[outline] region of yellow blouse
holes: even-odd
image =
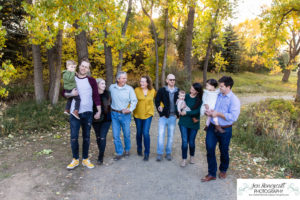
[[[154,115],[154,100],[156,93],[155,89],[149,90],[148,91],[146,96],[145,96],[141,87],[137,87],[136,89],[135,87],[135,93],[138,100],[138,102],[134,111],[133,112],[134,117],[140,119],[146,119]]]

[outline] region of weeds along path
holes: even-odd
[[[177,125],[174,137],[173,150],[173,161],[155,162],[156,152],[158,116],[157,115],[152,119],[151,134],[151,149],[150,160],[146,162],[136,155],[135,135],[136,131],[134,121],[131,125],[131,156],[116,162],[112,160],[114,153],[114,148],[111,130],[108,134],[107,141],[107,146],[103,166],[97,166],[93,169],[86,169],[81,166],[71,172],[64,168],[71,160],[71,153],[69,141],[69,127],[63,127],[51,132],[12,138],[0,138],[0,199],[73,199],[112,199],[133,200],[138,199],[175,200],[179,199],[232,200],[236,199],[236,181],[237,177],[250,178],[260,177],[251,173],[252,169],[261,167],[261,177],[275,177],[268,171],[262,171],[266,168],[265,163],[255,164],[251,163],[252,155],[242,151],[232,143],[231,148],[231,163],[227,178],[223,180],[218,179],[207,183],[201,183],[200,179],[207,174],[207,167],[205,147],[205,134],[201,127],[197,136],[196,149],[196,164],[188,164],[184,169],[179,166],[181,159],[181,139],[180,132]],[[254,103],[269,97],[280,97],[276,94],[264,94],[240,96],[242,104]],[[91,132],[91,139],[90,154],[92,162],[95,164],[98,152],[94,132]],[[292,98],[292,94],[284,94],[284,98]],[[46,149],[51,149],[53,153],[47,153]]]

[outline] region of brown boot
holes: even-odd
[[[78,110],[75,110],[71,113],[75,118],[80,119],[78,112]]]
[[[225,133],[225,131],[226,130],[222,129],[220,125],[215,125],[215,130],[220,133]]]
[[[192,118],[193,122],[194,123],[196,123],[200,121],[196,118]]]

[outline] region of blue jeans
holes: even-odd
[[[88,154],[90,142],[90,133],[93,115],[93,112],[85,112],[79,114],[80,120],[76,118],[72,115],[70,115],[70,129],[71,131],[70,140],[73,157],[73,158],[78,159],[79,159],[79,146],[78,141],[80,125],[82,128],[82,135],[83,139],[82,150],[82,156],[83,160],[88,158]]]
[[[101,154],[103,156],[105,151],[106,145],[106,137],[110,127],[111,123],[111,121],[101,121],[103,122],[93,123],[93,127],[96,135],[96,139],[98,147],[99,153],[99,159]]]
[[[220,159],[221,164],[220,162],[219,170],[222,172],[226,172],[229,166],[229,148],[230,142],[232,135],[232,127],[226,128],[224,128],[225,132],[226,133],[220,133],[215,131],[215,126],[211,124],[210,124],[207,130],[206,139],[207,160],[208,164],[208,174],[212,176],[216,177],[217,167],[217,165],[215,151],[217,143],[219,141]]]
[[[120,137],[121,131],[121,127],[123,131],[125,150],[129,152],[131,147],[130,136],[130,128],[131,118],[131,114],[124,114],[113,111],[111,112],[112,124],[112,129],[114,142],[116,154],[118,155],[122,155],[124,150],[123,147],[122,142]]]
[[[146,119],[142,119],[134,118],[136,125],[136,136],[137,150],[138,152],[142,152],[142,137],[144,137],[144,145],[145,149],[144,153],[145,155],[149,155],[150,151],[150,137],[149,132],[151,124],[152,118],[152,116]]]
[[[187,159],[187,155],[188,145],[189,147],[190,156],[194,156],[195,152],[195,141],[198,130],[199,129],[193,129],[185,127],[186,126],[179,125],[180,131],[181,131],[182,145],[181,147],[182,151],[182,159]]]
[[[172,149],[173,137],[175,129],[176,123],[176,116],[174,115],[168,118],[164,117],[165,116],[159,118],[158,131],[157,150],[157,154],[162,155],[164,152],[164,143],[165,129],[167,125],[168,129],[167,142],[166,150],[166,154],[170,154],[172,153]]]

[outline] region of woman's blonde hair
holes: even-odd
[[[98,85],[101,81],[105,81],[105,80],[101,78],[97,78],[96,80],[97,84]]]

